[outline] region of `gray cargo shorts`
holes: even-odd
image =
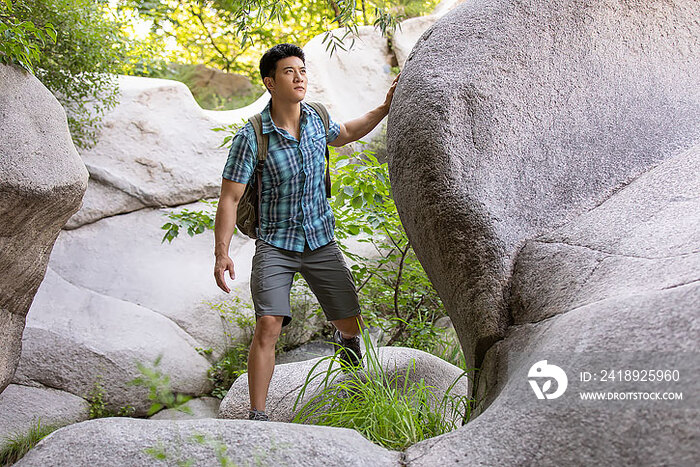
[[[320,304],[326,317],[330,321],[360,315],[360,307],[353,277],[335,240],[315,250],[310,250],[307,243],[303,253],[277,248],[257,238],[256,243],[256,251],[252,261],[251,290],[256,316],[270,315],[283,316],[283,327],[291,323],[290,292],[294,275],[298,271],[309,285]]]

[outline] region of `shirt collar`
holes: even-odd
[[[273,132],[278,129],[271,118],[270,110],[271,106],[271,98],[261,113],[262,119],[262,133],[265,134]],[[302,124],[304,120],[304,117],[310,115],[313,111],[311,107],[303,101],[301,102],[302,118]]]

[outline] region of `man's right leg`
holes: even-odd
[[[283,320],[283,316],[266,315],[257,318],[253,340],[250,347],[248,362],[248,382],[251,406],[251,410],[265,411],[265,405],[270,381],[274,370],[275,362],[275,346],[281,330]]]
[[[290,291],[294,275],[298,268],[299,254],[282,250],[258,240],[256,240],[256,253],[253,258],[251,277],[251,291],[256,313],[256,326],[250,349],[248,363],[248,378],[251,410],[265,411],[267,394],[275,363],[275,346],[283,325],[287,324],[291,320],[290,301]],[[251,416],[256,417],[257,412],[252,412]]]

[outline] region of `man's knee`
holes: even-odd
[[[361,328],[365,326],[362,320],[362,316],[358,314],[358,315],[351,317],[338,319],[332,321],[333,325],[347,338],[356,336],[361,333]]]
[[[280,334],[283,320],[283,316],[264,315],[266,316],[259,316],[256,321],[254,339],[258,340],[260,344],[267,346],[273,346],[275,345]]]

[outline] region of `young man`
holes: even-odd
[[[325,193],[325,144],[338,147],[357,140],[369,133],[388,113],[398,78],[394,80],[383,104],[359,118],[340,124],[331,119],[327,134],[319,115],[303,100],[306,94],[307,80],[303,49],[291,44],[278,44],[266,52],[260,62],[260,72],[271,99],[262,113],[263,134],[269,135],[268,154],[262,175],[260,225],[251,275],[251,289],[256,315],[256,325],[248,362],[248,378],[251,407],[249,419],[266,420],[265,403],[275,363],[275,346],[282,327],[288,325],[291,319],[289,294],[294,274],[300,272],[318,299],[327,318],[336,327],[334,341],[346,350],[339,355],[352,365],[360,364],[359,334],[362,323],[356,290],[352,276],[334,239],[334,218]],[[225,271],[235,279],[234,264],[228,254],[230,241],[235,227],[237,205],[257,163],[257,143],[252,125],[249,121],[234,137],[223,173],[221,193],[215,220],[215,262],[214,275],[218,286],[226,292],[230,291],[225,280]]]

